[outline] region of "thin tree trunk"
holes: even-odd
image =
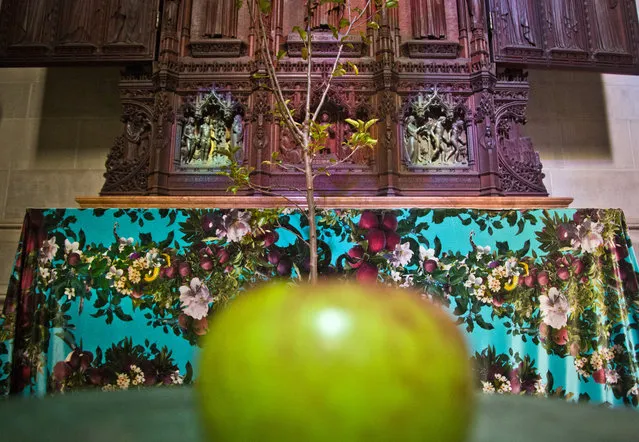
[[[314,196],[314,184],[311,157],[307,149],[304,157],[305,165],[306,187],[307,213],[307,217],[309,225],[310,271],[310,281],[312,285],[318,282],[318,248],[317,237],[316,214],[316,210]]]

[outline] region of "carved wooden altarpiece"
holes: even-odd
[[[383,15],[379,30],[367,29],[366,40],[354,36],[343,54],[359,66],[359,75],[349,74],[335,79],[319,119],[330,126],[326,148],[319,154],[319,162],[343,158],[342,142],[351,134],[345,118],[380,118],[372,133],[379,141],[374,152],[357,154],[329,176],[316,180],[319,195],[494,195],[545,196],[542,167],[531,140],[522,135],[529,93],[526,67],[582,68],[607,72],[639,73],[639,28],[634,0],[401,0],[398,7]],[[121,63],[122,133],[109,153],[102,195],[224,195],[230,182],[217,173],[227,160],[218,151],[229,146],[240,146],[235,159],[255,168],[255,181],[274,190],[303,185],[303,176],[262,164],[276,151],[288,162],[301,162],[300,151],[272,114],[273,99],[261,86],[259,73],[264,73],[246,6],[238,10],[236,0],[3,0],[0,22],[0,63],[5,66],[33,65]],[[289,33],[293,26],[304,26],[302,0],[275,0],[267,25],[272,49],[288,51],[277,67],[286,97],[301,111],[305,96],[305,63],[301,58],[302,45],[298,35]],[[328,27],[339,22],[341,7],[322,3],[309,26],[314,37],[313,76],[319,81],[327,77],[337,46]],[[318,102],[318,91],[313,91],[312,102]]]

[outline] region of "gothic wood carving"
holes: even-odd
[[[1,5],[0,36],[0,64],[5,65],[40,65],[57,64],[61,62],[90,63],[121,61],[129,62],[150,61],[154,58],[156,46],[156,23],[160,14],[159,9],[160,0],[4,0]]]
[[[492,24],[492,46],[495,62],[520,66],[561,67],[595,69],[602,72],[639,73],[639,29],[635,0],[545,0],[541,1],[529,0],[489,0]]]
[[[108,155],[106,163],[105,183],[101,191],[101,195],[119,195],[123,194],[142,195],[147,194],[147,185],[150,168],[151,138],[152,129],[150,117],[151,109],[131,104],[125,105],[122,120],[124,126],[122,135],[117,138],[114,145]]]

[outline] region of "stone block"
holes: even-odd
[[[119,72],[117,68],[83,68],[52,68],[48,70],[45,86],[42,91],[40,114],[44,118],[58,118],[65,117],[88,118],[119,117],[122,110],[119,98],[118,84]],[[37,109],[33,108],[30,115],[37,116]]]
[[[21,223],[16,223],[15,226],[3,226],[0,229],[0,297],[3,297],[6,293],[10,275],[13,268],[21,231]]]
[[[74,169],[78,134],[78,120],[67,118],[45,118],[43,119],[29,119],[27,126],[29,143],[22,149],[16,147],[13,153],[11,165],[13,170],[65,170]]]
[[[79,169],[97,169],[104,168],[107,156],[117,137],[122,134],[123,124],[117,119],[89,119],[79,120],[79,133],[78,146],[76,158],[76,167]]]
[[[565,169],[563,170],[551,171],[552,179],[553,196],[570,196],[574,198],[574,202],[571,207],[619,208],[623,209],[627,216],[639,218],[639,200],[633,197],[639,187],[639,175],[635,171],[621,170],[582,170]]]
[[[5,213],[5,219],[12,221],[21,220],[27,208],[68,207],[76,207],[75,198],[82,195],[97,195],[103,184],[103,170],[82,170],[50,171],[46,170],[35,172],[26,170],[24,171],[12,171],[10,176]]]
[[[34,83],[44,81],[46,77],[47,68],[2,68],[0,71],[0,83]]]
[[[30,95],[32,84],[30,83],[0,83],[0,118],[22,118],[26,117],[29,104]]]

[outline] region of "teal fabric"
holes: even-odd
[[[320,243],[319,259],[321,275],[372,283],[409,287],[443,304],[465,333],[476,372],[478,389],[493,394],[531,395],[636,407],[639,389],[637,314],[639,294],[636,262],[621,210],[548,210],[514,211],[398,209],[373,211],[327,210],[318,215]],[[305,278],[309,252],[303,240],[309,232],[305,218],[292,210],[96,210],[28,210],[0,326],[0,394],[39,396],[60,391],[137,389],[146,386],[161,388],[190,383],[197,378],[198,341],[207,332],[210,316],[253,285],[276,277],[295,281]]]

